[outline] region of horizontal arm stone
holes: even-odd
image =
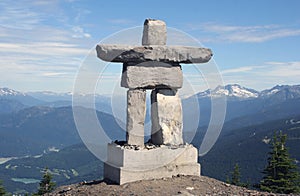
[[[188,64],[195,63],[206,63],[211,59],[212,55],[212,50],[205,48],[188,47],[180,46],[166,46],[162,45],[140,46],[114,45],[107,45],[101,44],[96,47],[97,52],[97,56],[101,59],[105,61],[112,62],[120,62],[125,63],[134,62],[136,63],[148,61],[158,61],[168,63],[184,63]]]

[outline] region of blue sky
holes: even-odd
[[[130,27],[141,26],[146,18],[152,18],[164,20],[168,26],[184,31],[200,41],[204,46],[213,49],[214,59],[222,75],[225,84],[236,83],[259,90],[270,88],[278,84],[300,84],[300,14],[299,10],[300,1],[296,0],[219,0],[169,1],[153,0],[149,1],[133,0],[124,1],[58,0],[20,1],[0,0],[0,7],[0,87],[7,87],[22,91],[37,91],[46,90],[62,92],[72,91],[75,78],[83,60],[100,40],[116,32]]]

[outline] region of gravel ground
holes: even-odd
[[[161,196],[178,195],[185,196],[198,195],[196,196],[226,195],[230,196],[237,195],[254,196],[258,195],[262,196],[273,195],[277,195],[272,193],[261,192],[254,190],[249,190],[245,188],[232,185],[207,177],[202,176],[178,176],[171,178],[166,178],[153,180],[149,180],[139,181],[131,183],[127,183],[123,185],[116,185],[108,182],[102,181],[84,182],[77,184],[70,185],[59,187],[50,194],[46,195],[53,196],[70,196],[77,195],[82,196],[89,195],[118,196]]]

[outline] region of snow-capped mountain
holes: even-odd
[[[43,102],[25,93],[13,90],[14,89],[4,88],[0,88],[0,98],[6,100],[11,100],[19,102],[21,104],[29,106],[36,105],[43,103]]]
[[[188,100],[193,97],[195,97],[200,100],[205,100],[209,101],[211,97],[216,98],[224,96],[231,102],[235,101],[254,100],[258,100],[266,102],[270,104],[277,103],[287,100],[300,98],[300,85],[284,85],[280,86],[278,85],[270,89],[264,90],[260,92],[249,88],[243,87],[237,84],[230,84],[223,87],[219,86],[214,89],[209,89],[192,96],[183,100]],[[58,93],[49,91],[33,92],[29,92],[25,93],[16,91],[12,89],[6,88],[0,88],[0,99],[12,100],[15,102],[3,102],[3,109],[8,107],[4,104],[10,103],[12,106],[9,108],[24,108],[22,107],[14,107],[17,105],[22,106],[20,105],[28,106],[41,105],[53,107],[57,107],[68,106],[72,105],[72,92],[64,93]],[[111,113],[111,98],[109,97],[97,94],[81,94],[77,97],[81,103],[91,103],[91,95],[95,100],[96,104],[96,108],[102,111],[107,113]],[[210,103],[206,103],[206,105],[210,105]],[[118,101],[123,103],[122,101]]]
[[[266,98],[275,97],[286,100],[296,98],[300,98],[300,85],[278,85],[270,89],[267,89],[260,92],[256,91],[256,90],[244,87],[237,84],[229,84],[224,87],[223,86],[219,86],[214,89],[209,89],[205,91],[197,93],[197,98],[205,98],[226,96],[227,98],[240,99]],[[72,101],[72,92],[64,93],[58,93],[49,91],[31,92],[24,93],[12,89],[6,88],[0,88],[0,98],[5,98],[18,97],[19,100],[22,97],[30,97],[34,99],[41,100],[45,102],[64,101]],[[80,97],[83,98],[92,96],[96,98],[96,101],[101,101],[106,100],[111,98],[101,95],[95,94],[80,94]]]
[[[232,84],[228,85],[224,86],[226,87],[219,86],[212,90],[210,89],[203,92],[201,92],[197,94],[198,98],[208,98],[212,97],[214,98],[224,96],[226,96],[228,100],[237,99],[241,100],[248,99],[260,98],[265,99],[280,100],[284,101],[284,100],[300,98],[300,85],[278,85],[270,89],[262,90],[264,91],[259,92],[253,89],[243,87],[237,84]]]
[[[227,85],[224,87],[218,87],[212,90],[206,90],[188,98],[182,100],[184,117],[190,123],[185,123],[186,126],[194,123],[195,116],[199,115],[195,105],[196,104],[195,99],[197,99],[199,106],[201,116],[199,122],[203,126],[208,125],[210,118],[212,102],[211,103],[212,98],[226,97],[227,102],[226,109],[226,121],[243,116],[260,114],[266,116],[261,116],[261,119],[269,118],[269,120],[279,119],[285,116],[291,116],[295,114],[299,108],[300,96],[300,85],[296,85],[276,86],[268,90],[260,92],[234,84],[232,85]],[[265,113],[268,111],[273,111],[269,113]]]
[[[66,101],[72,101],[73,92],[61,93],[54,92],[50,91],[38,91],[36,92],[29,92],[25,93],[37,99],[39,99],[47,102]],[[108,99],[105,96],[97,94],[87,94],[81,93],[83,94],[76,94],[76,98],[78,98],[84,101],[85,100],[90,100],[91,97],[95,98],[97,102],[101,101],[104,99]]]
[[[286,85],[278,85],[270,89],[264,90],[260,93],[260,97],[265,98],[281,99],[284,100],[291,99],[300,98],[300,85],[292,85],[294,86]]]
[[[259,92],[255,90],[243,87],[237,84],[233,84],[229,85],[224,86],[226,87],[219,86],[212,90],[207,90],[198,94],[198,98],[214,97],[218,97],[225,96],[228,98],[243,99],[247,99],[256,98],[259,96]]]
[[[25,93],[23,93],[18,91],[12,90],[14,89],[4,88],[0,88],[0,96],[26,96]]]

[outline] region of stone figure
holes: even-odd
[[[159,176],[165,177],[179,174],[200,175],[200,166],[197,162],[198,153],[196,149],[190,145],[184,145],[182,134],[182,109],[181,100],[178,94],[178,90],[183,86],[183,76],[181,64],[204,63],[208,62],[212,56],[211,50],[206,48],[201,48],[181,46],[167,46],[167,31],[165,22],[159,20],[147,19],[145,21],[141,46],[123,45],[113,45],[101,44],[96,47],[98,57],[105,61],[123,63],[121,86],[128,89],[127,94],[127,112],[126,141],[127,145],[138,146],[142,149],[135,152],[110,144],[108,150],[108,160],[105,167],[106,169],[105,173],[106,177],[121,184],[126,182],[143,179],[147,179]],[[170,148],[163,147],[152,151],[145,151],[144,146],[144,124],[146,112],[146,90],[151,90],[151,121],[152,125],[151,134],[151,143],[160,146],[177,146],[181,155],[173,155],[174,151],[170,151]],[[166,155],[175,156],[173,160],[163,162],[167,159],[160,160],[156,157],[169,157]],[[157,165],[157,168],[146,167],[149,160],[152,165]],[[163,163],[162,167],[158,164]],[[165,170],[166,165],[169,169]],[[139,159],[134,162],[135,158]],[[139,172],[135,172],[137,168]]]
[[[179,145],[183,143],[182,134],[182,114],[181,101],[178,95],[178,89],[182,87],[183,81],[183,76],[180,63],[204,63],[210,60],[212,53],[210,49],[179,46],[166,46],[167,36],[166,25],[163,21],[147,19],[144,24],[144,28],[142,40],[142,46],[106,45],[97,45],[97,51],[98,57],[103,60],[111,62],[119,62],[123,63],[123,68],[121,86],[129,89],[127,93],[127,144],[132,145],[144,146],[144,124],[146,108],[146,89],[152,90],[151,97],[151,113],[152,127],[151,142],[158,145],[162,144],[173,145]]]

